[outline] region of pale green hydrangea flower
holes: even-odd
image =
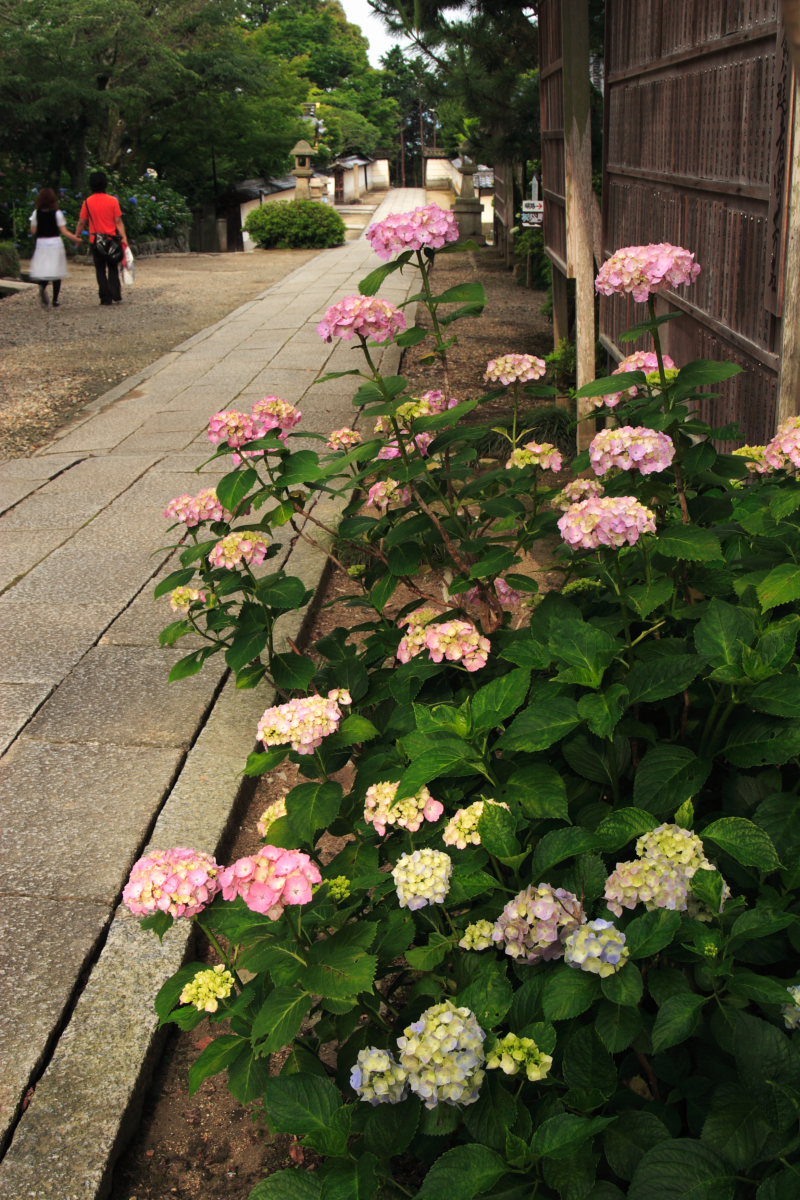
[[[327,880],[330,896],[334,901],[339,902],[348,899],[351,893],[350,881],[345,875],[340,875]]]
[[[385,1050],[374,1047],[367,1047],[359,1052],[356,1062],[351,1071],[350,1083],[361,1099],[374,1106],[383,1103],[399,1104],[407,1095],[407,1072],[403,1067],[399,1066],[392,1054]]]
[[[792,999],[793,1003],[784,1005],[781,1010],[785,1025],[787,1029],[792,1030],[800,1028],[800,985],[796,985],[788,988],[787,990]]]
[[[486,1065],[488,1069],[499,1069],[509,1076],[524,1071],[529,1081],[533,1082],[545,1078],[549,1072],[553,1061],[552,1056],[541,1051],[533,1039],[510,1033],[498,1039],[487,1057]]]
[[[463,936],[458,943],[459,947],[468,950],[481,951],[494,945],[493,938],[494,923],[488,920],[482,919],[467,926]]]
[[[225,999],[231,994],[234,984],[234,978],[230,971],[222,964],[218,964],[212,968],[198,971],[184,987],[180,995],[180,1003],[194,1005],[198,1010],[212,1013],[218,1010],[220,1000]]]

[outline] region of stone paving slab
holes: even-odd
[[[46,1056],[49,1043],[76,986],[76,971],[86,965],[108,920],[106,906],[84,901],[44,898],[33,895],[11,897],[3,895],[0,910],[0,974],[9,983],[0,1012],[0,1044],[2,1051],[0,1078],[0,1140],[12,1123],[21,1097]],[[60,1193],[56,1190],[48,1194],[55,1200]],[[39,1200],[43,1200],[48,1193],[38,1192]]]
[[[38,454],[33,472],[0,473],[0,492],[13,507],[35,490],[42,514],[54,497],[78,505],[102,497],[104,507],[62,545],[40,545],[0,605],[0,616],[13,626],[17,607],[27,607],[30,644],[42,644],[41,613],[58,603],[51,644],[38,654],[45,679],[6,684],[31,691],[29,718],[0,764],[0,788],[6,785],[6,821],[16,831],[2,843],[7,865],[0,869],[0,907],[28,925],[34,939],[48,901],[59,907],[89,940],[91,967],[84,984],[85,953],[80,947],[52,957],[60,979],[21,1070],[7,1076],[6,1096],[15,1114],[30,1081],[36,1084],[32,1101],[17,1125],[0,1168],[0,1200],[103,1200],[127,1113],[134,1114],[157,1045],[152,997],[186,954],[191,925],[178,922],[161,945],[124,911],[113,912],[130,865],[148,844],[195,844],[216,852],[235,818],[245,757],[254,746],[257,719],[272,699],[266,690],[240,691],[222,673],[221,655],[199,675],[170,686],[166,667],[186,650],[161,650],[148,638],[169,620],[168,606],[150,602],[153,583],[174,561],[162,508],[173,495],[207,486],[228,469],[218,462],[195,471],[212,452],[205,431],[210,414],[224,408],[242,408],[269,392],[301,405],[308,428],[352,422],[352,383],[311,389],[320,367],[337,350],[320,342],[313,328],[325,304],[357,290],[358,282],[377,262],[364,240],[321,254],[291,275],[86,407],[75,421]],[[325,554],[298,541],[287,568],[317,587]],[[403,211],[424,202],[423,191],[391,193],[382,211]],[[278,638],[299,637],[303,613],[283,618]],[[37,911],[28,882],[31,858],[37,863]],[[7,1015],[25,1029],[25,1010],[10,1006]],[[172,434],[192,436],[190,448],[172,447]],[[325,503],[316,511],[335,525],[336,511]],[[15,647],[8,671],[25,673]],[[385,370],[393,371],[397,352],[382,355]],[[25,966],[16,952],[7,980]],[[31,539],[27,526],[8,536]],[[8,560],[25,556],[19,541]],[[131,445],[143,446],[145,453],[125,453]],[[87,921],[96,906],[98,923]]]
[[[38,531],[34,540],[29,531],[12,531],[4,532],[0,548],[0,591],[5,589],[35,570],[36,566],[69,537],[69,531],[64,529],[57,529],[46,531]]]
[[[146,649],[109,645],[95,647],[81,660],[30,723],[28,731],[31,737],[55,743],[84,743],[88,741],[131,747],[158,746],[188,747],[207,707],[209,679],[219,679],[225,666],[220,655],[211,659],[201,674],[170,684],[168,670],[183,656],[183,652],[169,649]]]
[[[13,682],[0,682],[0,753],[4,752],[11,744],[30,719],[31,715],[46,698],[51,689],[51,685],[40,682],[27,683]]]
[[[99,638],[117,613],[117,606],[112,604],[74,604],[58,602],[29,603],[12,599],[2,599],[0,603],[0,644],[3,648],[0,664],[0,682],[8,684],[46,683],[52,685],[60,682],[74,665]]]

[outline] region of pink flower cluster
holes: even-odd
[[[251,415],[234,410],[225,410],[213,414],[209,422],[208,431],[208,438],[214,445],[224,441],[232,448],[236,448],[256,439],[259,435],[255,424]]]
[[[606,296],[617,294],[632,294],[635,301],[646,302],[652,293],[656,293],[668,288],[692,284],[702,270],[694,260],[694,254],[684,248],[667,243],[640,246],[630,246],[619,249],[603,264],[595,281],[596,290]]]
[[[218,876],[222,869],[210,854],[183,847],[176,847],[165,851],[153,850],[135,863],[123,891],[123,901],[133,914],[146,917],[162,912],[174,917],[192,917],[198,913],[214,898],[221,886]]]
[[[507,903],[494,926],[492,938],[495,943],[503,943],[507,955],[522,962],[530,964],[564,957],[563,939],[586,920],[582,905],[576,894],[544,883],[524,890]]]
[[[506,468],[527,468],[533,466],[546,470],[557,472],[562,469],[563,461],[561,453],[555,446],[549,443],[542,443],[530,442],[514,449],[506,463]]]
[[[395,802],[395,798],[399,786],[399,782],[384,782],[371,785],[367,790],[365,798],[364,817],[365,822],[372,823],[379,836],[385,836],[387,826],[396,826],[416,833],[425,821],[434,822],[442,815],[444,808],[442,804],[433,798],[427,787],[423,787],[414,795]]]
[[[404,331],[407,324],[404,314],[391,302],[373,297],[351,295],[330,307],[317,327],[317,331],[326,342],[331,342],[334,336],[351,341],[354,334],[365,339],[372,338],[379,344]]]
[[[417,251],[425,248],[438,249],[449,243],[457,242],[459,238],[458,224],[454,214],[433,203],[402,214],[391,214],[382,221],[371,225],[366,231],[366,236],[377,255],[386,260],[407,250]]]
[[[251,415],[260,437],[271,431],[280,430],[279,437],[285,441],[287,434],[302,420],[302,413],[292,404],[274,395],[269,395],[254,403]]]
[[[573,547],[580,549],[595,549],[601,546],[621,547],[626,544],[634,545],[643,533],[655,531],[655,520],[653,512],[639,503],[634,497],[599,497],[583,501],[569,508],[559,520],[558,525],[562,538]]]
[[[412,495],[409,487],[401,486],[396,480],[388,479],[377,482],[369,490],[367,500],[368,504],[379,509],[388,510],[394,503],[404,507],[411,503]]]
[[[228,521],[232,519],[231,514],[226,511],[218,500],[215,488],[209,488],[202,491],[193,497],[188,494],[184,494],[173,499],[164,510],[164,517],[183,523],[189,528],[196,526],[207,521]]]
[[[422,432],[412,437],[406,445],[407,453],[413,446],[422,457],[427,457],[429,447],[434,439],[434,434],[427,432]],[[378,452],[378,460],[392,460],[401,457],[401,451],[397,441],[391,441]]]
[[[429,624],[432,617],[438,615],[433,609],[423,608],[402,619],[399,624],[408,626],[408,631],[398,646],[397,657],[400,662],[407,662],[426,648],[433,662],[449,661],[461,663],[467,671],[473,672],[485,666],[491,646],[489,640],[481,635],[472,623],[460,620],[451,620],[439,623]]]
[[[266,747],[290,743],[293,750],[300,754],[310,754],[322,743],[323,739],[337,731],[342,717],[341,705],[349,706],[352,702],[348,691],[333,688],[326,697],[315,695],[293,699],[281,705],[272,707],[266,710],[259,721],[257,735]]]
[[[274,395],[269,395],[254,404],[251,413],[247,414],[234,410],[221,411],[213,415],[208,425],[208,438],[214,445],[224,441],[231,449],[237,449],[250,442],[276,431],[278,438],[285,442],[291,429],[297,426],[303,415],[294,405]],[[264,452],[259,450],[244,451],[245,457],[257,457]],[[237,465],[242,462],[242,456],[234,453],[233,460]]]
[[[459,663],[469,672],[477,671],[486,665],[488,654],[491,648],[489,640],[480,634],[476,627],[470,622],[455,619],[427,626],[425,643],[431,659],[437,663],[443,660]]]
[[[253,855],[243,857],[221,871],[219,881],[224,899],[231,901],[240,896],[251,910],[275,920],[280,918],[286,906],[308,903],[312,897],[312,886],[321,882],[320,871],[307,854],[298,850],[288,850],[268,845],[261,848]]]
[[[524,383],[542,378],[546,372],[546,364],[543,359],[529,354],[507,354],[490,361],[487,365],[484,377],[484,382],[498,382],[506,386],[516,382]]]
[[[572,506],[582,501],[599,497],[604,495],[604,488],[597,480],[581,478],[576,478],[568,483],[553,499],[552,504],[563,512]]]
[[[589,447],[590,462],[596,474],[602,476],[614,467],[624,470],[638,470],[642,475],[660,472],[668,468],[674,456],[675,448],[671,438],[664,433],[643,427],[624,426],[617,428],[607,428],[596,434]]]
[[[212,566],[232,570],[243,564],[253,565],[263,563],[268,551],[268,543],[263,534],[255,531],[246,530],[232,533],[225,537],[213,547],[208,557]]]
[[[503,577],[496,577],[492,585],[502,607],[509,609],[518,608],[523,599],[523,593],[509,586]],[[477,586],[464,593],[464,601],[468,604],[478,604],[481,599],[480,590]]]
[[[326,445],[328,449],[335,451],[346,451],[355,447],[361,444],[363,440],[362,435],[357,431],[348,427],[344,427],[337,430],[333,430]]]
[[[776,470],[794,467],[800,467],[800,417],[792,417],[780,425],[775,435],[767,445],[764,452],[764,462],[771,468]]]
[[[659,371],[658,358],[655,352],[643,351],[636,351],[621,360],[612,374],[619,374],[642,370],[646,375]],[[626,390],[614,393],[601,397],[594,398],[592,402],[595,407],[600,407],[604,405],[609,408],[616,407],[622,399],[633,399],[638,393],[638,388],[634,386]],[[662,355],[665,370],[675,370],[674,361],[667,355]]]

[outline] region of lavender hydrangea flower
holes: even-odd
[[[616,928],[611,922],[601,919],[597,919],[582,925],[567,936],[564,942],[564,961],[569,965],[605,978],[621,969],[627,961],[630,953],[626,945],[625,934]]]
[[[563,957],[562,938],[585,921],[582,904],[574,894],[563,889],[555,889],[546,883],[524,889],[506,905],[494,928],[493,940],[504,945],[506,954],[522,962],[531,964]]]

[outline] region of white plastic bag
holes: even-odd
[[[135,269],[134,258],[129,246],[125,248],[122,271],[122,281],[125,286],[132,286],[135,281]]]

